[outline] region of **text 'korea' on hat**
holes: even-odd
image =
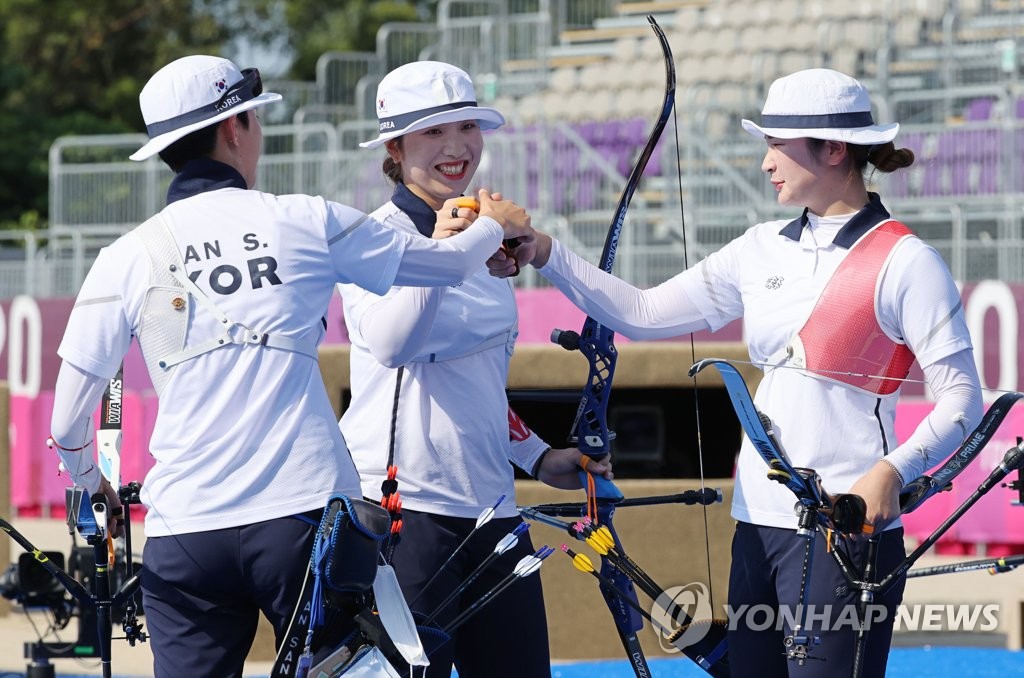
[[[262,91],[262,81],[257,69],[241,70],[229,60],[214,56],[195,55],[184,57],[169,63],[152,76],[140,93],[140,106],[150,141],[129,157],[133,160],[143,160],[156,154],[184,136],[244,111],[281,100],[280,94]]]
[[[376,108],[379,127],[379,137],[359,144],[364,148],[375,148],[396,137],[433,126],[467,120],[477,120],[482,130],[496,129],[505,123],[505,117],[496,109],[478,106],[473,83],[466,72],[450,64],[433,61],[418,61],[394,69],[382,79],[377,89]]]

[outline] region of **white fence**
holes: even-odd
[[[918,154],[918,164],[881,180],[880,190],[890,208],[943,254],[957,279],[965,281],[992,278],[1013,281],[1024,279],[1024,242],[1022,236],[1024,120],[1000,120],[950,127],[943,125],[904,126],[900,139]],[[764,143],[736,137],[727,145],[710,141],[700,128],[683,127],[678,149],[670,125],[659,153],[660,173],[645,180],[628,215],[615,272],[638,285],[656,285],[682,268],[684,235],[690,263],[714,250],[756,222],[795,213],[778,207],[760,166]],[[162,208],[171,173],[157,158],[139,164],[124,160],[143,140],[140,135],[62,138],[51,149],[51,230],[46,233],[7,233],[0,242],[0,293],[73,294],[97,249]],[[475,181],[528,206],[538,226],[552,230],[588,259],[597,260],[629,164],[584,138],[579,127],[560,124],[513,125],[486,136],[486,153]],[[387,200],[392,190],[381,174],[382,152],[351,150],[357,141],[374,136],[372,123],[349,123],[340,127],[322,124],[266,126],[264,156],[259,169],[258,188],[275,193],[312,193],[369,211]],[[525,276],[521,285],[544,284],[534,276]],[[680,206],[679,182],[683,188],[683,210]]]

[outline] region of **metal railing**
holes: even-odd
[[[918,164],[877,180],[887,205],[942,253],[958,280],[985,279],[1024,280],[1024,183],[1021,170],[1024,120],[1000,120],[953,127],[933,125],[905,126],[900,137],[918,153]],[[678,152],[673,138],[662,146],[663,175],[649,178],[636,194],[620,247],[616,273],[643,287],[661,282],[682,268],[683,238],[675,171],[677,152],[684,194],[683,206],[691,261],[713,251],[759,221],[794,216],[791,209],[779,207],[759,167],[765,146],[752,138],[737,137],[724,144],[707,139],[697,118],[682,128]],[[103,160],[135,150],[139,136],[62,138],[51,153],[53,225],[47,234],[7,233],[8,240],[24,242],[0,250],[6,287],[23,280],[26,289],[63,294],[73,292],[98,248],[160,210],[171,174],[157,159],[138,164]],[[618,167],[587,142],[575,128],[562,122],[527,126],[514,124],[486,136],[486,150],[474,184],[498,190],[529,207],[539,228],[557,221],[560,231],[583,257],[597,260],[614,206],[625,180]],[[381,174],[382,151],[349,150],[377,132],[370,122],[321,125],[266,126],[266,151],[259,168],[258,187],[273,193],[311,193],[370,211],[386,201],[392,190]],[[967,146],[948,144],[958,134],[986,134],[983,150],[970,144],[981,137],[966,136]],[[35,271],[50,265],[63,271],[46,285]],[[522,284],[539,284],[531,277]]]

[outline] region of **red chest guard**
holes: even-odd
[[[890,219],[875,227],[855,243],[822,292],[810,316],[791,344],[793,361],[818,376],[879,395],[888,395],[896,391],[916,358],[908,347],[889,338],[880,326],[875,307],[876,288],[881,271],[896,244],[913,233],[905,225]]]

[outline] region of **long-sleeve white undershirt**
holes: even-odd
[[[64,466],[70,474],[74,484],[85,488],[91,494],[98,491],[101,477],[95,462],[95,450],[93,445],[85,446],[94,439],[92,415],[100,401],[109,380],[80,369],[65,361],[61,365],[55,385],[55,402],[65,403],[67,407],[55,408],[51,418],[51,435],[56,444],[55,448]]]
[[[360,321],[360,331],[370,352],[377,361],[389,368],[395,368],[406,363],[419,354],[428,338],[446,289],[442,287],[406,287],[368,307]]]
[[[653,288],[642,290],[596,267],[553,240],[550,259],[539,271],[581,309],[609,329],[635,340],[663,339],[710,328],[700,311],[687,294],[681,281],[684,272]],[[961,444],[982,415],[983,407],[980,390],[980,381],[971,350],[963,350],[922,367],[924,375],[935,401],[935,406],[909,437],[885,458],[899,470],[905,481],[909,482],[940,462]]]

